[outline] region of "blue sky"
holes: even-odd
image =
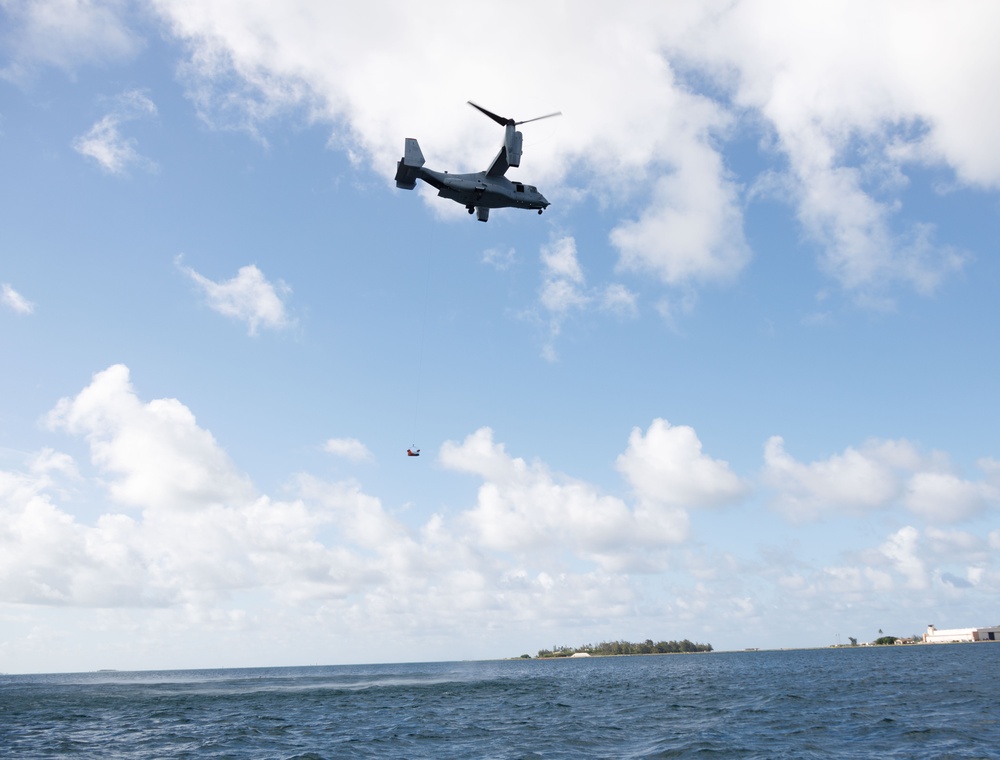
[[[1000,489],[996,384],[1000,103],[982,72],[996,68],[998,12],[985,4],[712,2],[649,4],[374,4],[351,10],[316,3],[0,2],[0,356],[0,672],[493,658],[608,639],[693,639],[725,648],[810,646],[939,628],[996,623]],[[398,191],[391,180],[406,137],[417,137],[432,169],[483,170],[498,149],[503,131],[465,104],[468,99],[520,120],[561,109],[562,117],[525,125],[523,164],[508,175],[537,185],[553,205],[544,213],[495,210],[485,225],[425,188]],[[498,46],[496,42],[498,13],[517,21]]]

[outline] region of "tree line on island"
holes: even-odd
[[[685,639],[681,641],[662,641],[654,643],[650,638],[643,642],[637,643],[625,641],[602,642],[598,644],[589,644],[577,647],[559,646],[554,646],[550,649],[539,649],[537,658],[550,658],[569,657],[575,654],[584,654],[595,656],[683,653],[710,652],[714,650],[711,644],[705,644],[695,643]],[[522,658],[530,658],[530,655],[522,655]]]
[[[861,646],[883,646],[901,644],[908,644],[921,643],[923,639],[922,635],[916,634],[909,637],[900,637],[883,634],[883,629],[878,630],[879,637],[868,643]],[[848,635],[849,647],[855,647],[859,646],[858,639]],[[838,637],[838,647],[840,646]]]

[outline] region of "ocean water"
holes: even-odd
[[[1000,644],[979,644],[646,656],[545,661],[503,661],[356,666],[0,676],[0,756],[18,758],[484,758],[1000,758]]]

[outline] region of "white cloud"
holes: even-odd
[[[900,497],[903,487],[903,478],[897,470],[896,461],[888,455],[894,453],[881,442],[870,442],[861,451],[849,446],[842,454],[833,455],[828,459],[805,464],[799,462],[785,452],[783,438],[774,435],[766,442],[764,455],[765,461],[763,481],[777,491],[775,506],[789,518],[795,520],[814,519],[827,510],[855,511],[881,507]],[[911,466],[915,466],[919,458],[910,445],[904,441],[896,444],[896,452],[901,453]]]
[[[727,462],[711,458],[703,453],[701,443],[693,428],[686,426],[673,426],[664,419],[655,419],[644,434],[640,428],[634,428],[629,438],[628,450],[617,458],[616,466],[627,479],[641,503],[683,508],[713,506],[736,502],[748,493],[748,485],[732,472]]]
[[[261,655],[277,641],[295,641],[297,652],[319,657],[333,637],[360,643],[340,659],[369,660],[404,634],[418,651],[454,656],[456,633],[473,625],[487,633],[523,627],[534,635],[540,621],[549,626],[632,615],[635,593],[623,575],[577,565],[608,541],[597,526],[570,526],[569,534],[545,539],[554,551],[518,561],[495,551],[492,538],[469,530],[478,517],[476,507],[449,520],[434,514],[418,527],[407,526],[353,482],[330,483],[303,473],[290,486],[296,497],[278,502],[258,493],[184,406],[173,400],[139,401],[123,367],[110,367],[77,396],[60,402],[48,418],[57,429],[88,440],[94,470],[75,475],[71,459],[44,451],[24,473],[0,471],[0,605],[18,605],[20,619],[58,620],[74,629],[74,638],[54,661],[48,650],[46,664],[93,661],[92,648],[109,656],[108,636],[130,643],[130,655],[115,654],[115,663],[123,667],[233,664]],[[55,489],[55,478],[73,477],[75,492],[84,487],[106,492],[112,500],[107,511],[86,524],[57,502],[72,497]],[[36,632],[60,640],[59,630],[39,622]],[[235,630],[241,635],[235,648],[222,643]],[[32,647],[30,636],[14,644],[22,653]],[[130,515],[115,510],[117,503],[136,508]],[[649,529],[636,536],[649,545]],[[81,608],[99,608],[100,612],[75,612]],[[105,617],[108,631],[94,622]]]
[[[373,458],[371,451],[360,441],[354,438],[331,438],[326,441],[323,447],[325,452],[356,462],[371,461]]]
[[[571,237],[564,237],[541,247],[540,255],[543,267],[543,283],[540,300],[544,308],[548,310],[557,324],[570,310],[583,308],[590,302],[590,298],[582,289],[585,283],[583,274],[578,262],[575,240]],[[553,331],[558,333],[557,325]]]
[[[17,313],[26,315],[34,313],[35,305],[20,294],[9,284],[3,283],[0,289],[0,303]]]
[[[556,357],[554,343],[561,331],[562,325],[570,311],[584,309],[591,301],[591,297],[586,293],[583,273],[578,263],[575,239],[569,236],[565,236],[541,247],[540,256],[543,268],[543,282],[539,300],[541,305],[548,314],[549,337],[543,349],[543,355],[551,361]]]
[[[922,590],[927,588],[929,584],[929,575],[923,559],[919,555],[920,534],[918,530],[911,526],[906,526],[889,537],[887,541],[880,546],[880,550],[892,563],[899,572],[905,577],[907,586],[914,589]]]
[[[594,195],[618,216],[610,236],[625,269],[650,272],[672,285],[731,279],[746,265],[750,254],[743,232],[742,190],[728,171],[721,153],[739,126],[759,125],[771,139],[769,147],[789,161],[783,184],[806,232],[819,243],[823,270],[866,303],[886,303],[880,291],[897,282],[928,293],[966,261],[965,254],[937,240],[928,221],[901,222],[898,214],[908,165],[947,166],[965,185],[1000,188],[1000,152],[993,137],[1000,128],[1000,111],[981,72],[1000,59],[991,35],[1000,9],[962,2],[943,17],[936,4],[901,0],[864,0],[821,6],[759,0],[672,3],[656,9],[596,3],[541,5],[519,29],[518,51],[538,75],[525,79],[485,77],[476,69],[448,66],[441,55],[457,39],[487,38],[493,31],[494,17],[456,3],[438,3],[432,11],[400,3],[388,14],[379,8],[184,0],[155,6],[192,53],[187,69],[191,91],[207,118],[255,131],[276,111],[295,107],[336,126],[335,144],[379,167],[393,165],[405,134],[419,135],[431,165],[457,170],[483,167],[496,148],[500,135],[463,103],[472,96],[492,109],[524,119],[559,107],[565,118],[525,126],[525,171],[555,199]],[[693,88],[677,74],[707,86]]]
[[[155,115],[157,111],[155,104],[142,92],[138,90],[124,92],[116,99],[113,111],[94,124],[88,132],[73,141],[73,148],[82,155],[94,159],[106,173],[121,175],[125,174],[130,166],[138,165],[149,170],[156,170],[156,164],[142,156],[135,150],[135,140],[125,138],[121,133],[119,127],[124,122]]]
[[[446,442],[441,449],[440,460],[447,469],[475,474],[483,479],[475,507],[463,515],[462,521],[472,529],[478,543],[489,549],[558,562],[561,550],[597,561],[604,568],[617,569],[643,562],[641,551],[661,549],[680,542],[687,536],[688,520],[686,513],[669,500],[648,500],[633,509],[618,498],[602,494],[590,483],[553,473],[540,463],[529,464],[522,459],[509,456],[502,444],[494,443],[492,431],[483,427],[460,443]]]
[[[880,622],[889,609],[901,611],[901,620],[921,619],[927,609],[945,600],[950,604],[964,596],[969,599],[980,593],[990,595],[994,593],[988,581],[997,565],[986,538],[962,531],[928,528],[922,531],[912,525],[905,525],[887,535],[872,548],[847,550],[841,557],[847,563],[813,567],[807,559],[798,563],[793,570],[777,565],[764,570],[758,568],[753,572],[758,576],[774,576],[789,614],[821,618],[840,627],[848,619],[869,627],[874,638],[873,613]],[[911,634],[913,630],[890,630],[886,627],[886,634],[900,635]]]
[[[973,517],[989,506],[1000,504],[1000,489],[985,481],[968,481],[952,473],[946,458],[939,454],[923,455],[908,441],[868,441],[859,449],[848,447],[840,454],[806,464],[797,461],[786,452],[782,437],[774,436],[765,444],[765,463],[762,480],[775,490],[774,506],[788,518],[796,521],[816,519],[826,514],[849,512],[857,513],[901,504],[923,518],[936,522],[954,522]]]
[[[128,368],[116,365],[95,375],[91,384],[75,397],[61,399],[46,419],[51,428],[86,437],[90,445],[93,461],[101,470],[116,475],[109,488],[112,498],[119,503],[131,507],[168,510],[203,508],[253,499],[253,489],[247,477],[236,472],[231,462],[208,431],[198,428],[192,413],[176,399],[158,399],[145,404],[138,399],[130,381]]]
[[[246,322],[249,335],[256,335],[259,326],[276,330],[291,327],[294,323],[287,313],[282,297],[291,292],[290,287],[280,280],[275,284],[270,283],[255,265],[248,265],[240,268],[236,276],[230,280],[215,282],[203,276],[190,267],[181,266],[181,257],[177,257],[177,266],[199,285],[207,297],[209,307],[222,315]]]
[[[30,472],[40,475],[57,473],[72,479],[80,477],[74,459],[69,455],[46,447],[32,457],[30,463]]]
[[[134,516],[108,510],[91,525],[82,524],[53,502],[54,476],[81,477],[68,457],[47,451],[36,457],[29,474],[0,473],[0,599],[13,602],[108,607],[169,607],[211,610],[238,591],[270,588],[292,600],[349,594],[371,586],[378,574],[357,556],[358,547],[401,533],[376,502],[349,485],[327,489],[308,505],[300,499],[280,502],[258,494],[249,479],[237,470],[209,432],[199,427],[189,409],[173,398],[141,402],[130,384],[128,368],[118,365],[95,375],[92,382],[75,397],[61,400],[48,416],[50,427],[87,439],[96,475],[87,474],[88,481],[106,491],[112,503],[135,510]],[[337,518],[344,533],[344,543],[329,549],[316,540],[317,532]],[[317,489],[304,482],[299,491],[313,496]]]
[[[499,271],[503,271],[507,269],[514,263],[516,256],[516,252],[514,248],[508,248],[496,247],[488,249],[483,252],[482,259],[483,263],[489,264]]]
[[[789,196],[806,231],[822,245],[822,266],[846,288],[869,291],[894,280],[907,282],[920,292],[932,291],[944,276],[962,266],[965,256],[951,247],[934,243],[932,227],[919,221],[908,228],[895,222],[907,161],[931,165],[943,162],[971,185],[1000,185],[1000,152],[988,136],[1000,127],[1000,113],[977,73],[1000,58],[983,30],[995,28],[999,10],[976,3],[961,3],[944,17],[934,4],[895,1],[837,3],[822,6],[743,0],[705,24],[674,37],[677,49],[714,72],[731,87],[735,104],[759,114],[774,132],[776,149],[789,159]],[[870,21],[859,28],[856,20],[864,15]]]
[[[677,277],[719,277],[725,268],[742,266],[740,218],[738,202],[711,140],[729,122],[724,108],[679,86],[661,52],[664,20],[643,10],[541,6],[519,31],[519,57],[541,75],[516,82],[508,77],[485,78],[463,67],[445,67],[439,53],[457,39],[474,39],[492,33],[492,19],[489,13],[468,13],[462,5],[448,2],[430,11],[397,4],[390,14],[360,6],[349,11],[310,5],[272,7],[181,2],[158,5],[177,36],[188,41],[193,52],[188,68],[192,91],[208,119],[256,131],[262,119],[283,108],[305,106],[312,116],[337,124],[336,143],[380,166],[393,165],[406,134],[419,136],[429,165],[454,171],[485,167],[500,141],[500,132],[464,104],[471,96],[488,107],[524,119],[559,108],[566,118],[524,126],[525,156],[522,172],[541,185],[560,181],[574,165],[593,177],[587,184],[603,199],[656,198],[621,242],[632,263]],[[402,85],[397,72],[412,71],[415,81],[435,81],[434,89]],[[699,200],[689,203],[690,187],[682,197],[674,190],[687,182],[697,183]],[[595,22],[609,31],[595,41],[589,33]],[[664,237],[645,231],[663,226],[664,218],[672,235]],[[693,249],[703,241],[713,249],[706,254]],[[663,262],[679,256],[687,259],[677,267]],[[709,225],[736,220],[736,229]],[[672,184],[657,182],[660,173],[673,177]],[[560,140],[544,139],[557,132]]]
[[[391,546],[395,550],[401,549],[403,545],[412,543],[405,526],[385,512],[379,499],[364,493],[358,484],[352,482],[330,483],[303,474],[298,483],[300,495],[309,505],[324,505],[336,519],[336,525],[341,541],[364,550],[383,550]]]
[[[330,638],[366,642],[343,659],[370,660],[390,641],[408,635],[420,652],[446,657],[470,625],[497,639],[487,646],[505,647],[519,634],[536,647],[539,624],[554,635],[641,623],[640,628],[682,620],[695,635],[713,640],[735,619],[742,620],[737,646],[749,635],[768,643],[775,620],[792,621],[819,638],[831,624],[870,623],[891,596],[894,608],[922,610],[935,600],[995,595],[997,534],[907,526],[894,530],[865,551],[853,547],[826,565],[792,554],[799,538],[773,556],[746,557],[708,550],[690,537],[688,510],[743,498],[747,485],[724,463],[706,456],[694,431],[656,419],[645,432],[636,428],[617,464],[636,497],[631,502],[602,492],[596,484],[511,455],[487,427],[441,447],[440,462],[446,472],[471,474],[480,480],[469,501],[432,515],[396,514],[354,481],[329,482],[302,472],[285,487],[291,496],[280,500],[261,494],[178,399],[140,400],[123,365],[98,373],[78,395],[61,400],[47,417],[52,428],[87,441],[91,466],[49,448],[26,458],[24,472],[0,471],[0,604],[17,604],[20,616],[39,620],[42,610],[59,608],[58,621],[90,622],[72,630],[90,644],[103,633],[74,608],[100,608],[110,629],[150,643],[145,665],[192,664],[190,653],[165,654],[180,638],[209,653],[202,665],[235,664],[287,639],[311,654],[328,650]],[[944,472],[941,456],[921,456],[902,442],[863,446],[859,453],[906,472]],[[106,505],[99,517],[86,520],[74,515],[81,495],[89,505]],[[351,439],[332,439],[336,452],[357,451]],[[727,513],[734,521],[761,517],[741,509]],[[243,644],[222,652],[234,630]]]
[[[125,23],[127,4],[121,0],[4,0],[2,11],[8,23],[0,39],[11,63],[0,70],[0,79],[23,81],[40,65],[53,66],[70,71],[85,63],[98,63],[130,57],[139,49],[141,42]]]
[[[624,285],[619,283],[612,283],[606,287],[600,297],[601,306],[603,310],[617,315],[621,317],[634,317],[638,315],[637,296]]]
[[[637,313],[637,295],[621,283],[612,283],[601,289],[588,287],[578,259],[575,237],[563,236],[540,248],[543,281],[538,302],[548,315],[548,340],[543,348],[543,356],[550,360],[556,360],[555,341],[560,334],[564,322],[573,311],[582,311],[595,304],[599,310],[623,318],[634,317]]]
[[[969,571],[975,567],[982,567],[990,563],[990,554],[988,540],[967,531],[952,529],[947,530],[931,527],[923,530],[930,556],[937,562],[943,564],[970,566]]]
[[[983,457],[976,462],[978,466],[995,485],[1000,485],[1000,461],[992,457]]]
[[[58,603],[65,600],[67,587],[72,583],[83,550],[79,528],[73,518],[54,507],[45,491],[48,479],[0,471],[0,514],[3,518],[0,528],[0,592],[3,600],[33,603]]]
[[[139,155],[135,150],[133,142],[123,139],[118,130],[119,119],[109,115],[101,119],[84,135],[74,140],[73,147],[79,154],[93,158],[107,172],[113,174],[122,174],[127,166],[139,161]]]
[[[933,292],[946,275],[960,270],[968,260],[968,256],[949,246],[936,246],[933,241],[933,226],[916,224],[905,235],[894,235],[891,230],[891,209],[861,189],[857,169],[846,167],[803,167],[797,193],[799,200],[798,214],[807,231],[823,246],[824,252],[821,263],[824,269],[847,289],[859,291],[869,299],[872,288],[897,280],[907,282],[918,292],[926,294]]]
[[[988,506],[1000,504],[1000,489],[987,483],[966,481],[949,472],[917,472],[910,478],[904,498],[905,505],[916,514],[935,522],[956,522],[976,516]]]
[[[480,614],[534,618],[526,601],[562,615],[579,616],[582,604],[601,613],[617,609],[631,594],[603,570],[577,568],[578,560],[590,560],[601,567],[634,563],[636,546],[649,551],[679,542],[686,529],[685,515],[664,510],[630,510],[619,500],[599,494],[591,484],[551,475],[545,468],[507,457],[485,429],[469,437],[463,445],[446,444],[441,456],[447,467],[478,473],[486,479],[478,503],[449,521],[436,514],[416,529],[404,524],[352,481],[330,483],[304,473],[294,479],[294,500],[277,501],[259,493],[182,403],[173,399],[139,400],[125,366],[117,365],[101,372],[75,397],[62,399],[46,418],[50,427],[87,440],[94,472],[81,472],[69,456],[47,449],[35,457],[26,473],[0,472],[0,601],[46,605],[161,608],[224,614],[224,627],[244,618],[235,596],[266,591],[285,605],[336,610],[359,626],[398,625],[410,616],[429,629]],[[113,506],[88,526],[55,503],[59,478],[69,478],[77,489],[84,481],[106,493]],[[329,450],[359,452],[354,439],[333,439]],[[503,514],[493,515],[489,494],[496,492],[509,508]],[[518,532],[539,517],[548,532],[533,528],[524,545]],[[526,557],[515,562],[494,553],[503,547]],[[114,510],[114,505],[131,509],[128,515]]]
[[[589,300],[587,296],[581,292],[577,284],[572,280],[556,276],[548,276],[543,285],[540,300],[546,309],[557,314],[564,314],[574,308],[581,308],[587,304]]]
[[[541,247],[541,258],[547,279],[558,280],[565,280],[571,283],[580,284],[584,281],[583,274],[578,262],[575,240],[571,237],[563,237],[550,244]]]
[[[744,239],[738,189],[725,175],[721,158],[716,151],[702,144],[683,157],[683,162],[670,173],[658,179],[651,193],[652,201],[637,220],[622,223],[611,232],[610,241],[621,253],[621,267],[626,270],[649,271],[668,284],[676,285],[694,281],[724,281],[733,279],[749,261],[751,250]]]

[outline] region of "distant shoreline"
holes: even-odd
[[[962,646],[966,645],[1000,643],[1000,641],[950,641],[929,643],[918,642],[890,645],[880,645],[868,644],[862,645],[838,644],[797,647],[757,647],[738,649],[714,649],[701,651],[681,652],[611,653],[590,653],[584,656],[565,655],[561,654],[541,657],[524,655],[500,658],[505,661],[527,660],[542,661],[623,657],[637,657],[671,655],[745,654],[808,651],[847,650],[867,651],[872,650],[891,650],[925,648],[933,648],[943,646]]]

